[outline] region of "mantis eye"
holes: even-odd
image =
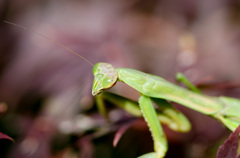
[[[102,82],[103,89],[104,88],[108,88],[112,87],[115,83],[116,81],[112,78],[114,77],[112,77],[108,76],[110,77],[105,77]]]

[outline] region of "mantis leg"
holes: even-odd
[[[102,96],[102,94],[98,94],[100,95],[96,95],[95,98],[96,103],[98,110],[102,116],[104,116],[107,120],[108,122],[109,120],[108,114],[106,108],[104,104],[104,100]]]
[[[222,96],[215,99],[217,100],[219,105],[223,105],[222,110],[214,114],[212,114],[212,116],[219,120],[227,127],[231,130],[233,131],[239,126],[240,122],[240,117],[239,113],[240,109],[240,102],[239,100],[234,98]],[[200,90],[191,83],[183,74],[179,73],[178,72],[176,76],[177,80],[178,80],[182,82],[186,85],[193,91],[201,94]]]
[[[173,107],[170,103],[162,99],[150,98],[160,107],[157,111],[157,115],[160,122],[166,125],[171,129],[175,131],[182,132],[187,132],[191,129],[191,125],[187,118],[180,112]],[[106,111],[104,105],[103,100],[106,100],[123,109],[130,114],[137,117],[141,117],[142,113],[139,106],[137,102],[124,97],[120,96],[116,94],[104,91],[96,98],[97,104],[100,103],[100,105],[98,105],[100,112],[104,116],[106,117]]]
[[[155,156],[153,153],[148,154],[148,155],[149,156],[145,155],[146,158],[154,157],[157,158],[161,158],[165,156],[166,152],[168,147],[166,138],[162,128],[158,120],[157,114],[153,105],[151,101],[151,98],[144,95],[141,95],[139,99],[139,105],[143,114],[143,116],[149,127],[150,131],[151,132],[154,144],[154,150],[156,154]]]
[[[151,98],[159,107],[162,113],[162,115],[158,115],[159,120],[164,123],[165,119],[160,117],[163,115],[171,120],[172,121],[167,122],[168,126],[172,129],[176,131],[182,132],[186,132],[190,131],[191,127],[191,123],[190,122],[187,118],[186,116],[176,109],[167,101],[163,99],[155,98]]]
[[[202,94],[200,90],[188,80],[186,76],[181,73],[177,73],[176,75],[176,79],[181,82],[185,84],[188,88],[194,92],[201,94]]]
[[[137,102],[134,101],[124,97],[120,96],[116,94],[104,91],[99,95],[96,96],[100,96],[102,100],[106,100],[123,109],[127,112],[134,116],[138,117],[142,116],[142,114],[139,107]]]

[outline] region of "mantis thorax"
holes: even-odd
[[[102,91],[106,89],[108,89],[112,87],[117,81],[118,77],[116,69],[110,64],[106,63],[98,63],[94,65],[93,70],[94,79],[93,83],[92,94],[94,96],[98,94]]]

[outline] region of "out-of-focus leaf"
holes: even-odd
[[[152,152],[150,153],[148,153],[143,155],[137,158],[156,158],[156,153]]]
[[[78,143],[78,146],[80,150],[79,157],[80,158],[92,158],[93,156],[94,147],[91,141],[92,141],[91,137],[87,136],[82,138],[81,138]]]
[[[14,140],[10,137],[7,135],[0,132],[0,139],[6,139],[10,140],[14,142]]]
[[[132,124],[133,123],[129,123],[129,124],[124,125],[120,127],[118,131],[116,133],[114,137],[113,144],[114,147],[116,147],[120,139],[127,130]]]
[[[240,129],[240,126],[238,126],[238,127],[229,137],[224,143],[224,144],[220,146],[217,153],[216,158],[239,158],[240,156],[239,154],[237,157],[238,141]]]

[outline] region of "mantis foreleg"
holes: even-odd
[[[161,126],[158,120],[157,114],[152,103],[150,98],[146,96],[142,95],[141,95],[139,99],[139,104],[144,118],[148,125],[151,132],[154,144],[154,150],[156,154],[156,158],[161,158],[165,156],[167,149],[167,141],[165,135]]]
[[[162,116],[163,115],[171,119],[171,122],[168,123],[168,126],[176,131],[181,132],[186,132],[190,131],[191,127],[191,123],[190,122],[185,116],[185,115],[180,112],[173,107],[169,102],[163,99],[155,98],[151,98],[160,108],[162,112]],[[161,120],[161,115],[157,117],[159,117],[159,120]]]
[[[155,109],[157,113],[158,120],[162,123],[166,125],[171,129],[175,131],[182,132],[187,132],[191,129],[191,125],[189,121],[182,113],[177,110],[168,102],[162,99],[150,98],[160,107],[157,109]],[[104,117],[109,118],[104,114],[107,114],[105,108],[104,106],[103,108],[103,101],[106,100],[123,109],[127,112],[134,116],[139,117],[143,116],[139,106],[137,102],[110,92],[104,91],[96,97],[96,102],[102,104],[98,106],[100,112]]]

